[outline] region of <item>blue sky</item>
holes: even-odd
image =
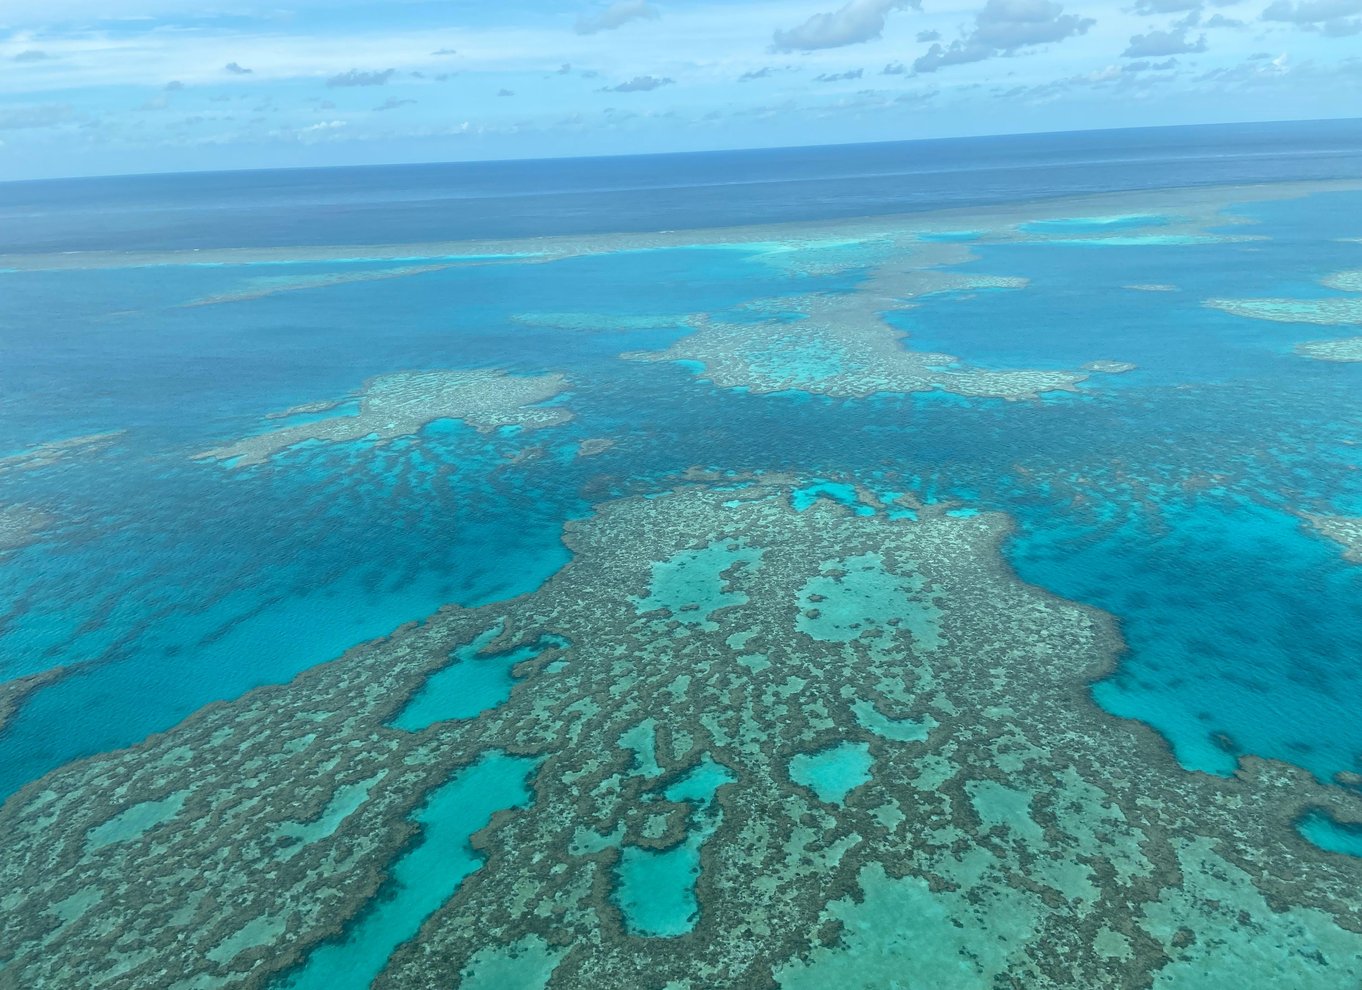
[[[1362,0],[755,0],[523,0],[0,0],[0,179],[170,170],[583,155],[820,143],[1178,123],[1358,116],[1362,102]]]

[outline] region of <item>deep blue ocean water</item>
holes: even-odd
[[[894,317],[917,349],[946,350],[981,366],[1063,368],[1104,356],[1139,365],[1075,395],[1019,404],[932,394],[849,400],[717,390],[682,365],[619,361],[620,352],[662,349],[687,332],[673,327],[588,333],[529,327],[511,320],[522,311],[679,315],[792,291],[791,278],[740,250],[681,249],[439,271],[194,308],[176,307],[275,271],[226,266],[0,273],[0,455],[64,437],[123,430],[106,448],[29,471],[0,473],[0,502],[39,505],[59,520],[45,538],[0,559],[0,678],[71,664],[77,672],[33,693],[0,738],[0,795],[73,758],[134,743],[209,702],[280,680],[451,602],[473,605],[531,591],[565,562],[562,523],[591,511],[584,490],[660,483],[695,464],[859,479],[1013,514],[1018,528],[1006,551],[1023,579],[1116,614],[1131,648],[1115,674],[1092,687],[1104,708],[1155,725],[1188,768],[1230,773],[1240,752],[1288,759],[1324,777],[1359,765],[1362,725],[1348,705],[1362,686],[1362,570],[1302,525],[1297,510],[1362,514],[1362,449],[1356,446],[1362,366],[1302,360],[1291,346],[1346,331],[1244,320],[1200,305],[1208,297],[1329,295],[1314,279],[1362,263],[1362,217],[1362,194],[1333,194],[1243,207],[1269,240],[1185,247],[983,246],[972,269],[1031,278],[1028,290],[939,296]],[[1362,177],[1362,122],[1112,132],[650,158],[108,179],[0,185],[0,252],[377,243],[781,222],[1022,201],[1080,193],[1245,182]],[[453,367],[565,372],[574,422],[536,435],[545,457],[513,464],[511,439],[439,422],[413,440],[301,446],[256,469],[236,471],[190,458],[213,445],[276,425],[264,415],[301,403],[352,396],[366,378],[389,371]],[[392,267],[388,264],[291,264],[289,276]],[[600,436],[618,444],[595,458],[574,459],[576,442]],[[849,288],[858,273],[799,281],[798,290]],[[1123,284],[1167,282],[1177,293],[1119,292]]]

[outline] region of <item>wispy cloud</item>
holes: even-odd
[[[830,73],[820,74],[814,77],[814,81],[824,83],[855,80],[861,79],[863,75],[863,69],[856,69],[838,73]]]
[[[1316,31],[1331,37],[1344,37],[1362,33],[1362,9],[1362,0],[1285,0],[1277,0],[1264,10],[1261,16],[1263,20],[1294,24],[1307,30]]]
[[[670,78],[647,75],[641,75],[621,83],[615,86],[602,88],[601,92],[609,92],[626,93],[651,91],[666,86],[674,84],[674,80]]]
[[[908,7],[920,7],[920,0],[851,0],[836,11],[816,14],[797,26],[787,30],[778,30],[774,33],[772,47],[776,51],[807,51],[833,48],[866,42],[881,36],[890,12]]]
[[[1154,30],[1147,33],[1131,37],[1129,45],[1121,55],[1127,58],[1154,58],[1172,55],[1200,53],[1207,51],[1206,37],[1203,33],[1196,41],[1188,39],[1186,27],[1175,30],[1165,31]]]
[[[381,71],[362,71],[355,68],[331,77],[327,80],[326,85],[333,88],[360,87],[380,86],[388,83],[396,72],[392,67]]]
[[[931,73],[950,66],[982,61],[998,55],[1013,54],[1023,48],[1060,41],[1085,33],[1096,23],[1094,19],[1064,12],[1062,4],[1048,0],[989,0],[976,16],[973,30],[946,46],[936,43],[912,64],[916,73]]]
[[[588,35],[604,31],[615,30],[632,21],[655,19],[660,16],[658,9],[644,0],[616,0],[607,7],[594,13],[581,15],[576,22],[575,29],[578,34]]]
[[[44,128],[73,121],[76,117],[75,108],[69,104],[45,104],[0,108],[0,130],[22,130]]]

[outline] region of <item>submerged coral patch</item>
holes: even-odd
[[[802,315],[792,324],[782,314],[752,321],[719,321],[702,315],[693,318],[694,333],[661,352],[630,352],[621,356],[631,360],[689,362],[706,378],[723,388],[743,388],[755,393],[797,391],[834,396],[862,397],[878,393],[904,393],[940,390],[968,396],[1022,399],[1053,391],[1071,391],[1088,376],[1083,372],[1033,370],[1001,371],[968,367],[951,355],[906,350],[899,341],[903,334],[882,320],[878,310],[897,308],[901,302],[854,294],[802,297],[766,301],[758,310],[778,314],[793,310]]]
[[[1238,316],[1276,322],[1338,326],[1362,325],[1362,298],[1320,298],[1208,299],[1204,305]]]
[[[1317,360],[1346,363],[1362,362],[1362,336],[1330,340],[1308,342],[1297,345],[1295,349],[1297,354]]]
[[[36,540],[41,532],[55,521],[51,514],[35,507],[24,505],[0,505],[0,554],[22,547]]]
[[[1357,517],[1312,513],[1303,513],[1302,517],[1309,526],[1322,536],[1340,545],[1343,549],[1343,556],[1350,561],[1362,563],[1362,517]]]

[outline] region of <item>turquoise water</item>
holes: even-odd
[[[423,830],[413,846],[394,863],[385,891],[347,928],[343,938],[312,950],[302,967],[271,982],[272,990],[363,990],[376,977],[393,951],[416,934],[422,922],[454,893],[463,879],[480,867],[482,860],[469,843],[470,837],[485,826],[495,812],[523,806],[532,798],[526,782],[537,764],[532,760],[493,752],[456,774],[449,782],[433,792],[413,817]]]
[[[706,757],[698,766],[681,779],[664,790],[662,795],[667,801],[691,803],[692,807],[687,834],[678,845],[661,851],[633,846],[623,847],[617,869],[618,883],[616,901],[631,933],[649,937],[676,937],[691,931],[697,922],[700,910],[695,890],[700,874],[700,849],[722,821],[722,814],[713,803],[718,788],[736,779],[728,769]]]
[[[855,488],[847,483],[821,480],[796,489],[792,496],[792,504],[796,510],[803,511],[813,504],[819,498],[827,498],[845,506],[858,515],[874,515],[873,507],[862,504]]]
[[[694,892],[694,884],[699,872],[699,852],[686,843],[661,852],[631,847],[622,850],[618,871],[618,901],[626,925],[631,932],[648,937],[674,937],[683,935],[694,927],[698,916],[698,906]]]
[[[1352,856],[1362,856],[1362,825],[1351,823],[1340,823],[1321,811],[1316,810],[1309,813],[1298,823],[1297,828],[1306,839],[1322,849]]]
[[[649,595],[634,599],[635,609],[642,614],[665,609],[672,618],[683,623],[713,627],[709,617],[718,609],[744,604],[748,600],[745,594],[728,589],[725,573],[739,565],[760,566],[760,552],[720,540],[697,550],[684,551],[669,560],[653,563]]]
[[[1360,579],[1331,545],[1301,527],[1290,511],[1362,512],[1358,449],[1343,442],[1359,369],[1293,357],[1293,342],[1319,337],[1319,329],[1243,319],[1200,307],[1202,297],[1320,296],[1312,279],[1362,259],[1362,249],[1329,239],[1357,233],[1344,194],[1248,208],[1269,240],[1248,244],[1080,249],[1055,244],[979,246],[969,268],[1031,278],[1027,291],[934,296],[893,317],[919,347],[958,353],[985,367],[1074,367],[1099,353],[1140,366],[1064,402],[1025,405],[927,395],[850,400],[745,394],[695,384],[684,367],[618,361],[620,351],[666,347],[684,329],[569,332],[521,325],[502,331],[532,284],[536,311],[625,313],[632,286],[648,284],[648,312],[678,314],[790,291],[789,278],[734,251],[653,251],[544,265],[445,271],[182,311],[161,304],[229,290],[238,276],[229,268],[7,274],[0,306],[14,382],[2,403],[13,447],[92,432],[127,430],[103,449],[38,470],[0,474],[0,499],[43,505],[61,520],[48,539],[8,555],[0,580],[9,609],[0,628],[6,676],[70,663],[76,673],[32,694],[0,740],[0,783],[5,791],[70,758],[131,743],[202,705],[293,674],[450,601],[473,605],[534,589],[568,559],[558,537],[564,521],[589,510],[579,491],[594,476],[664,477],[695,464],[756,464],[1008,511],[1020,524],[1007,552],[1023,578],[1118,614],[1133,648],[1117,675],[1096,690],[1103,705],[1157,725],[1188,765],[1227,773],[1239,751],[1291,759],[1325,777],[1354,765],[1362,731],[1336,700],[1357,675],[1347,660],[1362,646]],[[261,467],[236,472],[189,458],[221,439],[267,428],[266,412],[353,394],[367,376],[396,368],[495,364],[524,371],[563,370],[593,384],[572,394],[573,424],[538,434],[554,462],[507,463],[506,441],[438,423],[413,441],[302,446]],[[46,340],[21,314],[41,304],[79,341],[55,379]],[[625,441],[597,458],[571,459],[579,438],[624,435]],[[831,497],[862,513],[846,481],[825,481],[798,498]],[[851,285],[852,274],[800,279],[799,289]],[[1122,291],[1133,283],[1177,283],[1178,294]],[[220,355],[213,376],[190,371],[196,354]]]
[[[886,739],[901,742],[919,742],[927,739],[931,729],[938,723],[929,716],[919,720],[901,719],[891,719],[879,712],[871,702],[859,701],[852,705],[852,710],[858,722],[868,730]]]
[[[1043,234],[1060,232],[1087,233],[1166,225],[1170,222],[1170,218],[1156,214],[1130,214],[1049,219],[1022,224],[1019,229],[1023,231]]]
[[[7,609],[0,624],[0,677],[71,664],[73,674],[32,695],[0,740],[0,794],[69,759],[126,745],[169,726],[205,703],[281,680],[451,602],[471,606],[532,591],[569,559],[559,537],[564,521],[589,510],[578,492],[585,480],[621,458],[570,459],[579,438],[617,434],[630,413],[610,396],[646,399],[661,387],[609,383],[621,349],[666,344],[677,330],[608,332],[565,341],[558,330],[518,327],[510,338],[503,330],[530,283],[540,301],[560,296],[587,310],[619,308],[619,291],[642,280],[652,285],[653,312],[688,312],[697,262],[721,297],[734,304],[770,275],[731,266],[732,252],[685,252],[575,261],[561,267],[459,269],[183,310],[165,305],[228,290],[238,277],[230,267],[14,274],[0,295],[0,317],[16,386],[0,400],[14,447],[113,429],[127,431],[100,451],[41,470],[0,474],[0,501],[41,502],[63,521],[47,541],[7,556],[0,583]],[[266,413],[353,394],[372,374],[406,368],[506,365],[511,345],[510,370],[531,371],[566,345],[579,372],[605,380],[573,425],[543,439],[559,452],[556,475],[506,462],[512,438],[482,436],[459,424],[435,423],[411,442],[302,445],[257,468],[235,471],[191,457],[223,439],[277,427]],[[43,336],[20,315],[39,304],[86,342],[53,379]],[[212,375],[193,370],[199,354],[218,362]]]
[[[927,240],[967,243],[976,257],[958,271],[1026,278],[1025,290],[932,294],[887,317],[915,349],[956,353],[972,368],[1073,370],[1096,358],[1134,363],[1132,373],[1094,376],[1075,392],[1015,403],[937,392],[860,398],[714,388],[702,363],[621,361],[623,352],[661,352],[691,332],[684,318],[699,311],[737,323],[796,304],[751,302],[853,289],[873,252],[831,248],[784,268],[754,246],[643,250],[345,282],[189,309],[183,303],[249,289],[261,267],[177,265],[112,271],[0,272],[1,411],[7,452],[85,434],[117,433],[93,447],[24,470],[0,468],[0,505],[37,505],[55,521],[33,544],[0,555],[0,679],[64,670],[22,699],[0,734],[0,796],[80,757],[133,745],[208,704],[287,679],[451,603],[520,618],[524,600],[572,562],[570,525],[613,497],[670,490],[694,467],[793,478],[794,526],[816,526],[828,501],[855,515],[1011,526],[1002,553],[1021,580],[1113,614],[1128,647],[1110,672],[1075,668],[1097,706],[1153,727],[1185,768],[1229,777],[1247,754],[1281,760],[1327,783],[1362,767],[1362,568],[1304,523],[1303,513],[1362,515],[1361,367],[1302,359],[1292,349],[1327,329],[1237,317],[1201,304],[1209,298],[1329,298],[1317,279],[1361,261],[1362,193],[1334,193],[1242,208],[1260,241],[1217,244],[1214,234],[1142,233],[1163,215],[1104,213],[1021,225],[1043,239],[992,245],[973,219]],[[969,647],[941,634],[932,589],[907,562],[872,550],[806,564],[809,579],[779,603],[751,602],[742,575],[778,571],[777,553],[685,528],[666,537],[677,552],[640,569],[603,620],[640,635],[675,636],[677,676],[702,678],[727,659],[686,653],[686,634],[718,627],[723,608],[771,608],[854,663],[868,651],[901,649],[906,685],[922,652],[969,664]],[[646,815],[581,847],[600,859],[593,890],[619,908],[620,937],[662,953],[697,931],[713,883],[701,860],[742,786],[719,751],[678,772],[688,744],[663,699],[646,698],[641,712],[592,742],[630,761],[610,787],[637,787]],[[362,988],[482,862],[467,841],[497,810],[525,807],[533,761],[493,752],[434,792],[414,817],[422,831],[392,865],[388,884],[336,941],[319,948],[275,988]],[[491,430],[442,419],[399,441],[301,444],[258,466],[238,469],[194,456],[234,438],[359,410],[355,398],[374,375],[445,368],[564,374],[570,422],[542,430]],[[871,952],[874,931],[898,924],[902,937],[864,968],[815,947],[789,972],[786,987],[899,978],[969,986],[1007,971],[1007,942],[1022,938],[1026,919],[995,903],[998,942],[976,958],[952,917],[966,897],[871,872],[831,910],[851,948]],[[903,718],[852,693],[818,700],[850,712],[874,743],[807,741],[777,772],[822,821],[862,813],[856,790],[951,734],[944,713]],[[514,666],[561,647],[569,670],[595,644],[547,637],[498,650],[499,622],[455,648],[389,724],[455,739],[517,688]],[[566,953],[546,919],[541,936],[484,946],[461,980],[465,986],[540,985]],[[125,851],[190,805],[191,795],[153,791],[89,831],[90,849]],[[1045,808],[1020,789],[975,781],[966,793],[980,823],[1034,841]],[[337,836],[383,776],[339,787],[314,820],[272,819],[273,837],[302,844]],[[785,342],[758,355],[761,365],[809,382],[842,368],[835,347],[791,351]],[[1357,829],[1314,811],[1296,823],[1303,838],[1338,855],[1362,856]],[[392,262],[291,263],[290,280],[377,273]],[[776,643],[738,661],[759,685],[789,661]],[[911,649],[861,635],[892,621],[911,637]],[[906,803],[873,812],[889,834],[912,812]],[[323,401],[340,403],[327,413],[269,414]],[[598,315],[575,322],[518,318],[533,313]],[[992,853],[965,864],[987,873]],[[588,440],[614,443],[581,457]]]
[[[565,641],[554,637],[506,651],[487,653],[487,647],[503,630],[497,625],[478,638],[453,652],[450,665],[431,674],[418,692],[391,721],[392,726],[410,731],[419,731],[439,722],[452,719],[469,719],[502,703],[508,698],[516,681],[511,671],[517,664],[537,657],[548,649],[565,646]]]
[[[821,801],[833,804],[841,804],[849,793],[869,780],[873,761],[867,744],[844,742],[812,754],[798,754],[790,760],[790,776],[795,782],[811,789]]]

